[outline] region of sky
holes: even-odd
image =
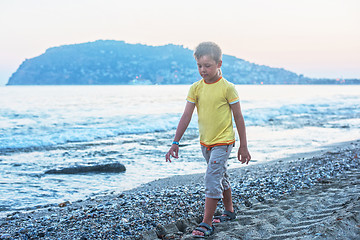
[[[101,39],[106,40],[120,40],[130,43],[139,43],[156,46],[170,44],[182,45],[193,50],[197,44],[203,41],[213,41],[219,44],[224,53],[258,64],[283,68],[308,77],[321,78],[360,78],[360,0],[354,0],[205,0],[183,0],[179,1],[163,0],[39,0],[0,0],[0,85],[4,85],[24,60],[38,56],[45,52],[47,48],[68,44],[84,43]]]

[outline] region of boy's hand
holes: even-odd
[[[171,156],[177,159],[178,158],[179,146],[176,144],[172,144],[172,145],[170,149],[166,155],[166,162],[170,162],[171,164],[171,160],[170,156]]]
[[[251,159],[251,156],[247,148],[248,147],[239,147],[238,152],[238,159],[243,165],[244,163],[248,164]]]

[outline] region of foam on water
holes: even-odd
[[[105,102],[115,105],[106,105],[91,94],[87,100],[86,95],[75,99],[71,96],[67,99],[62,95],[63,99],[58,99],[53,96],[55,103],[49,103],[48,107],[40,107],[44,98],[31,97],[31,101],[24,98],[28,97],[29,93],[20,95],[24,102],[20,105],[10,104],[0,109],[0,131],[1,135],[0,142],[0,151],[4,149],[17,149],[34,148],[54,146],[71,142],[87,142],[114,137],[123,134],[137,134],[173,130],[176,126],[181,112],[170,109],[175,104],[182,105],[185,100],[181,99],[175,102],[173,97],[163,103],[156,103],[157,97],[156,94],[149,99],[142,98],[144,102],[130,101],[128,97],[113,95],[113,99],[120,98],[118,103],[114,100]],[[243,104],[244,115],[248,126],[277,126],[285,128],[301,128],[307,126],[333,126],[348,127],[347,120],[360,118],[358,109],[359,99],[351,95],[342,97],[304,100],[307,102],[298,103],[290,100],[285,102],[277,100],[245,100]],[[196,119],[190,127],[196,128]],[[179,91],[185,96],[185,91]],[[79,104],[78,109],[73,105]],[[125,98],[122,103],[120,97]],[[181,109],[177,105],[175,109]],[[151,106],[150,102],[155,102]]]

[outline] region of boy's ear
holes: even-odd
[[[219,60],[218,64],[217,62],[217,66],[219,69],[222,65],[222,60]]]

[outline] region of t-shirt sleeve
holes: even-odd
[[[196,103],[195,87],[194,83],[190,88],[188,94],[188,95],[186,99],[187,101],[192,103]]]
[[[238,93],[235,87],[235,85],[231,84],[230,85],[227,90],[227,93],[226,98],[229,104],[233,104],[239,102],[239,98]]]

